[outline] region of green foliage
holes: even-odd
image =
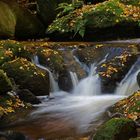
[[[58,13],[57,18],[60,17],[61,17],[68,14],[76,9],[81,8],[83,4],[83,2],[82,1],[78,1],[71,4],[65,3],[60,3],[58,6],[57,10],[58,10],[62,11]]]
[[[122,24],[127,23],[132,23],[137,24],[139,19],[139,15],[137,14],[139,11],[139,7],[135,8],[135,7],[131,5],[129,9],[127,5],[126,6],[124,2],[122,3],[121,4],[119,0],[110,0],[98,4],[96,5],[84,5],[83,7],[74,10],[74,8],[71,9],[68,5],[65,5],[65,14],[62,16],[58,16],[54,21],[48,28],[48,32],[51,33],[55,32],[64,33],[74,33],[74,35],[78,33],[79,34],[83,37],[87,29],[91,29],[93,30],[99,28],[113,27],[113,26]],[[138,1],[136,2],[133,1],[135,4],[139,2]],[[135,12],[135,9],[137,9],[137,12]]]
[[[0,70],[0,94],[6,94],[7,92],[12,90],[12,84],[10,80],[7,76],[6,73],[5,74],[3,70]]]

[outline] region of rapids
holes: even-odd
[[[39,97],[42,101],[42,103],[38,105],[35,105],[36,108],[27,118],[17,121],[12,129],[21,132],[27,136],[28,136],[29,140],[37,140],[35,139],[42,140],[82,140],[82,138],[90,139],[92,137],[91,133],[93,133],[99,125],[103,123],[107,118],[105,111],[109,107],[119,100],[124,98],[128,96],[133,91],[137,91],[138,87],[136,80],[136,76],[139,71],[138,65],[140,62],[139,58],[137,61],[132,67],[121,82],[117,86],[115,93],[109,94],[105,94],[101,92],[101,85],[99,76],[96,72],[97,65],[104,62],[110,54],[105,54],[104,59],[97,63],[94,63],[88,66],[79,61],[77,57],[73,56],[75,59],[88,74],[84,79],[78,80],[77,76],[75,72],[70,71],[71,79],[73,84],[73,88],[70,93],[64,92],[65,91],[60,91],[57,82],[54,77],[50,70],[46,67],[39,64],[38,58],[36,55],[32,61],[40,68],[45,70],[49,72],[50,78],[51,87],[51,91],[50,99],[46,97]]]

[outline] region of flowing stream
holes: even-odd
[[[105,110],[119,100],[124,98],[128,96],[133,91],[137,91],[138,87],[136,80],[137,73],[140,71],[136,68],[140,61],[139,59],[132,67],[128,73],[118,86],[115,93],[111,94],[105,94],[101,93],[101,85],[99,76],[96,72],[97,65],[105,61],[108,56],[108,53],[101,62],[96,63],[92,64],[89,68],[84,64],[80,62],[77,58],[75,58],[81,65],[84,69],[88,70],[88,76],[83,79],[79,81],[75,72],[70,72],[71,78],[73,85],[73,90],[69,93],[59,90],[58,85],[49,69],[39,64],[37,55],[34,59],[34,63],[40,68],[45,70],[49,72],[52,91],[51,96],[55,97],[50,100],[45,97],[41,97],[42,103],[34,106],[38,108],[29,115],[27,120],[23,120],[23,125],[19,125],[15,126],[14,130],[19,131],[23,133],[28,136],[29,140],[83,140],[89,140],[92,133],[96,130],[96,128],[106,120]]]

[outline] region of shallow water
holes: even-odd
[[[46,97],[37,97],[43,100],[41,104],[35,106],[36,109],[30,113],[27,117],[18,120],[11,125],[7,126],[7,129],[15,130],[16,131],[21,132],[27,136],[29,140],[91,140],[92,136],[96,130],[102,123],[108,119],[106,112],[106,109],[115,103],[119,100],[126,97],[138,89],[138,84],[137,86],[136,78],[138,71],[139,67],[137,67],[137,63],[139,64],[139,60],[132,67],[124,79],[120,83],[116,89],[116,92],[111,94],[105,94],[101,93],[101,85],[99,77],[96,72],[97,64],[93,64],[89,67],[85,69],[85,65],[76,59],[84,70],[88,73],[87,77],[79,81],[75,73],[71,73],[71,77],[74,89],[69,93],[62,91],[58,91],[58,87],[56,86],[56,82],[54,81],[53,76],[50,71],[49,74],[51,75],[52,91],[56,91],[51,94],[49,99]],[[107,53],[102,60],[98,63],[106,61],[106,57],[112,57],[112,53]],[[44,69],[48,70],[47,68],[43,67],[37,62],[37,66]],[[127,91],[131,91],[130,93]]]

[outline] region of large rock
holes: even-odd
[[[13,38],[15,34],[16,18],[16,17],[12,10],[9,6],[9,5],[1,1],[0,2],[0,19],[1,17],[0,24],[0,38]]]
[[[12,29],[12,36],[14,36],[14,34],[16,38],[26,39],[29,38],[35,38],[39,37],[44,36],[45,32],[45,29],[42,23],[33,15],[25,9],[19,6],[16,2],[17,1],[11,0],[12,1],[6,0],[2,0],[1,4],[5,6],[2,7],[2,12],[4,16],[3,17],[5,16],[5,21],[7,20],[8,22],[8,24],[5,23],[5,28],[9,26],[9,24],[11,29]],[[5,10],[6,9],[8,10]],[[12,25],[12,28],[11,27]]]
[[[28,89],[35,95],[49,95],[49,88],[50,90],[49,81],[49,76],[47,72],[42,71],[39,69],[33,64],[25,59],[21,58],[18,58],[12,61],[7,62],[2,65],[2,69],[6,72],[9,77],[14,79],[16,84],[20,86],[18,87],[21,89]]]
[[[102,91],[106,93],[113,93],[115,90],[117,86],[117,84],[121,82],[121,81],[125,76],[128,72],[131,67],[135,62],[137,59],[137,55],[134,54],[129,52],[123,52],[121,55],[117,56],[112,59],[101,64],[98,68],[98,72],[101,79],[101,81]]]
[[[19,97],[19,99],[27,103],[36,104],[38,104],[42,102],[32,93],[27,89],[21,89],[23,90],[19,90],[18,89],[17,94]]]
[[[122,119],[124,118],[121,119],[115,118],[113,119],[112,119],[107,122],[100,128],[99,129],[93,139],[96,140],[129,140],[131,138],[135,138],[137,135],[135,123],[131,120],[127,119]]]
[[[38,12],[39,17],[40,17],[46,26],[47,26],[52,23],[52,22],[55,18],[59,11],[57,10],[58,4],[62,3],[64,2],[69,3],[72,1],[70,0],[37,0]]]
[[[3,70],[0,70],[0,96],[2,94],[6,94],[7,92],[12,90],[13,86],[12,88],[12,84],[10,80],[7,76],[6,73],[5,74]]]

